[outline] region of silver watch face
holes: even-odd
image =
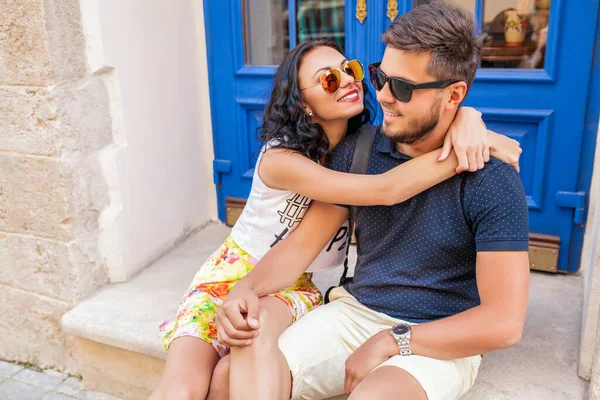
[[[410,331],[410,326],[407,324],[401,323],[403,324],[398,324],[393,326],[392,331],[394,334],[395,335],[402,336],[408,334]]]

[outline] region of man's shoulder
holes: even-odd
[[[347,134],[333,151],[334,155],[336,153],[353,152],[356,145],[359,134],[360,128],[359,131],[354,132]],[[365,125],[360,129],[375,129],[374,146],[381,137],[380,126],[370,125]]]
[[[356,145],[356,141],[358,136],[357,132],[352,132],[354,133],[347,134],[340,142],[332,152],[333,155],[341,154],[342,153],[346,153],[353,150]]]
[[[469,173],[465,178],[465,183],[467,187],[477,188],[483,183],[487,181],[495,185],[508,181],[512,181],[516,176],[518,179],[518,173],[514,167],[495,158],[490,158],[489,162],[486,163],[484,168],[473,173]]]
[[[512,166],[492,157],[482,170],[473,173],[469,173],[464,179],[464,187],[463,198],[468,210],[495,207],[495,205],[503,203],[517,205],[526,211],[526,196],[522,182],[516,169]]]
[[[329,167],[335,170],[346,172],[349,170],[359,134],[358,131],[349,134],[340,142],[332,152],[328,162]],[[376,131],[371,151],[372,152],[381,136],[379,126],[364,125],[364,128],[374,127]]]
[[[492,158],[486,165],[484,169],[465,177],[465,183],[463,201],[463,211],[474,233],[477,251],[526,251],[528,247],[528,208],[526,194],[521,180],[515,167]]]

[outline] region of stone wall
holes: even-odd
[[[594,174],[590,191],[589,207],[585,237],[582,253],[582,270],[585,275],[584,296],[581,343],[579,363],[579,376],[590,381],[589,392],[589,400],[600,400],[600,321],[599,317],[600,293],[600,213],[598,209],[600,189],[600,148],[600,129],[599,127],[594,168]]]
[[[584,276],[584,297],[579,368],[579,375],[586,380],[590,380],[592,376],[592,365],[595,357],[600,358],[600,348],[597,343],[598,337],[600,302],[600,212],[598,212],[598,195],[600,188],[600,174],[595,172],[590,192],[589,206],[584,243],[581,261],[581,269]],[[594,171],[600,171],[600,146],[597,146],[595,165]]]
[[[212,140],[202,1],[193,0],[145,2],[126,2],[119,0],[0,0],[0,358],[77,371],[67,338],[63,336],[59,321],[64,313],[105,284],[128,280],[208,221],[216,218],[216,197],[212,180]]]
[[[72,306],[107,282],[107,267],[98,247],[100,231],[98,218],[109,202],[105,181],[98,156],[98,152],[112,143],[110,102],[105,80],[101,74],[92,74],[87,67],[85,38],[83,33],[78,0],[20,0],[0,2],[0,358],[75,370],[66,340],[61,332],[60,318]]]

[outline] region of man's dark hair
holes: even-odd
[[[472,15],[458,8],[437,0],[430,3],[416,7],[411,11],[397,18],[385,32],[382,37],[383,41],[393,48],[403,50],[417,52],[431,52],[431,59],[428,69],[428,74],[439,80],[458,80],[465,81],[469,89],[473,82],[481,54],[482,38],[475,34],[474,19]]]

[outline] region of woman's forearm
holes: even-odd
[[[243,278],[240,282],[249,287],[257,296],[264,296],[281,290],[290,286],[305,272],[348,217],[348,212],[346,208],[327,203],[313,202],[297,228],[286,238],[273,247],[259,262],[254,269]]]
[[[446,161],[437,162],[437,158],[442,150],[436,150],[415,158],[381,175],[385,179],[384,190],[386,197],[385,205],[391,205],[403,202],[449,178],[455,175],[455,170],[458,164],[458,161],[453,151]]]
[[[255,268],[239,282],[247,285],[251,291],[260,297],[277,292],[292,286],[295,281],[303,274],[310,265],[315,256],[311,257],[303,248],[292,246],[284,246],[285,240],[268,252]]]
[[[343,173],[325,168],[296,153],[286,153],[280,152],[272,154],[267,153],[261,163],[259,173],[262,180],[271,188],[289,190],[319,201],[328,203],[360,206],[383,205],[391,205],[402,202],[454,175],[458,162],[453,152],[445,161],[437,162],[436,158],[442,153],[440,149],[406,162],[383,174],[376,175],[356,174]]]

